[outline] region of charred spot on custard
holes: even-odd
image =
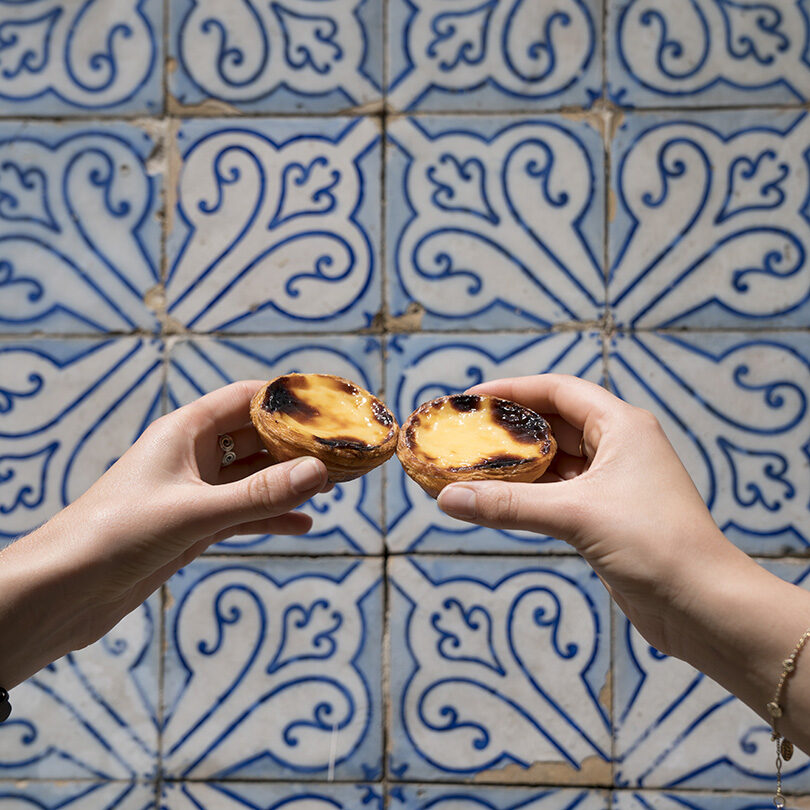
[[[371,405],[371,410],[376,421],[386,427],[390,427],[393,423],[393,419],[389,411],[378,400],[372,400]]]
[[[504,454],[496,456],[492,456],[471,466],[474,469],[495,469],[523,464],[527,463],[530,459],[523,457],[507,454]]]
[[[262,407],[267,411],[287,414],[300,421],[308,421],[316,419],[320,414],[318,410],[305,402],[293,393],[294,388],[308,388],[308,382],[303,378],[280,377],[267,387]]]
[[[339,436],[330,438],[326,438],[315,436],[315,440],[319,443],[328,447],[337,448],[359,450],[367,450],[372,449],[371,445],[354,437],[346,436]]]
[[[455,395],[449,397],[448,400],[449,404],[455,409],[460,412],[467,412],[480,410],[481,400],[479,396],[475,395]]]
[[[359,393],[359,389],[351,383],[347,381],[339,380],[331,380],[332,384],[334,385],[336,389],[353,396]]]
[[[549,425],[543,417],[530,410],[510,401],[496,399],[492,403],[492,414],[494,421],[511,434],[515,441],[522,443],[536,443],[542,440],[547,440]]]

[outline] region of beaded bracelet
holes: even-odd
[[[810,637],[810,629],[808,629],[799,640],[790,655],[782,662],[783,670],[779,680],[773,697],[766,707],[768,713],[771,719],[772,733],[771,738],[776,744],[777,789],[772,801],[776,808],[785,808],[785,798],[782,792],[782,767],[783,761],[789,761],[792,757],[794,748],[792,743],[777,731],[777,721],[783,714],[782,695],[787,679],[795,672],[796,661],[801,651]]]
[[[8,691],[1,687],[0,688],[0,723],[4,722],[10,716],[12,708],[10,703]]]

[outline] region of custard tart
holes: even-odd
[[[378,398],[349,380],[334,375],[310,373],[279,376],[262,386],[252,399],[250,407],[251,420],[273,460],[279,462],[305,456],[314,456],[325,463],[331,483],[345,482],[363,475],[384,462],[395,453],[399,427],[394,416]]]
[[[488,479],[528,482],[537,481],[547,469],[556,452],[557,446],[548,423],[542,416],[517,403],[492,396],[464,394],[440,397],[423,404],[410,415],[400,431],[396,453],[407,474],[435,499],[444,487],[452,482]]]

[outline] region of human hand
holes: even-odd
[[[143,601],[167,579],[212,544],[235,534],[304,534],[311,526],[311,518],[291,510],[327,487],[327,472],[321,461],[310,457],[272,465],[249,419],[249,402],[262,381],[245,381],[226,386],[153,422],[133,446],[83,495],[36,532],[11,545],[0,558],[6,573],[18,572],[20,603],[28,604],[26,625],[60,642],[56,651],[46,638],[41,639],[42,665],[61,654],[94,642]],[[227,433],[234,439],[237,461],[223,468],[218,437]],[[28,672],[17,673],[7,660],[4,686],[17,682],[40,667],[27,665]],[[15,583],[3,580],[7,596],[11,601]],[[34,582],[32,571],[40,571],[42,583]]]
[[[450,516],[498,529],[524,529],[566,540],[591,564],[625,614],[652,645],[664,652],[685,658],[682,627],[672,618],[689,612],[689,601],[700,597],[701,589],[712,587],[711,576],[722,570],[722,577],[734,576],[735,569],[750,572],[754,563],[722,535],[654,415],[627,404],[596,384],[564,375],[548,374],[487,382],[470,389],[470,393],[487,394],[514,400],[548,417],[560,449],[542,481],[534,484],[487,481],[451,484],[440,493],[438,504]]]

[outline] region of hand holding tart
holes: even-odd
[[[275,378],[260,388],[251,401],[250,412],[251,419],[272,459],[279,462],[303,456],[313,456],[325,463],[331,483],[343,482],[362,476],[392,456],[396,448],[399,427],[393,415],[378,398],[347,379],[327,374],[289,374]]]
[[[491,396],[467,394],[441,397],[423,404],[410,415],[400,430],[397,454],[407,474],[434,498],[448,484],[459,481],[491,479],[525,482],[536,482],[547,469],[556,452],[557,446],[548,424],[542,416],[517,403]]]

